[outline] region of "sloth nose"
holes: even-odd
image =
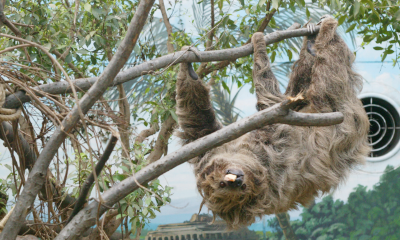
[[[243,182],[244,181],[240,178],[236,178],[236,180],[232,182],[233,181],[228,181],[228,186],[235,188],[238,188],[242,186]]]
[[[244,174],[242,170],[236,169],[228,169],[226,172],[225,179],[230,187],[236,188],[240,188],[243,184],[243,182]]]

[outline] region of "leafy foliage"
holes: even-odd
[[[235,107],[235,103],[238,95],[240,93],[241,87],[232,98],[230,91],[228,87],[225,82],[222,82],[223,88],[219,85],[212,85],[212,97],[214,106],[217,116],[218,120],[224,125],[228,125],[237,121],[240,116],[240,110]]]
[[[367,187],[359,185],[349,196],[347,203],[340,200],[333,200],[332,196],[327,196],[310,208],[304,208],[301,215],[302,219],[291,222],[292,227],[299,239],[368,239],[397,239],[400,234],[400,195],[397,193],[400,188],[400,168],[395,169],[389,165],[381,177],[380,182],[374,186],[372,190],[367,190]],[[269,221],[269,225],[277,231],[268,239],[284,239],[283,233],[280,229],[278,219],[274,218]]]
[[[400,45],[399,35],[400,31],[400,13],[399,2],[396,0],[382,0],[378,1],[364,0],[348,0],[337,3],[335,0],[331,0],[330,3],[332,7],[338,11],[339,23],[347,22],[352,25],[347,30],[347,32],[357,29],[358,33],[363,37],[362,47],[374,41],[378,44],[382,44],[382,46],[376,46],[374,49],[382,52],[381,56],[381,60],[384,61],[388,55],[394,55],[393,64],[394,66],[398,61],[400,56],[399,55],[397,49]]]

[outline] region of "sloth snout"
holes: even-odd
[[[243,185],[244,175],[243,171],[239,169],[228,169],[226,172],[226,174],[224,179],[228,184],[228,186],[235,188],[239,188]]]

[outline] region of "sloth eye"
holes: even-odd
[[[219,186],[222,188],[224,188],[226,185],[226,183],[224,182],[220,182]]]
[[[247,186],[245,185],[247,184],[243,184],[241,187],[242,190],[245,190]]]

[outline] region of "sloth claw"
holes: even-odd
[[[308,23],[307,26],[307,30],[312,34],[314,34],[316,29],[316,25],[312,23]]]

